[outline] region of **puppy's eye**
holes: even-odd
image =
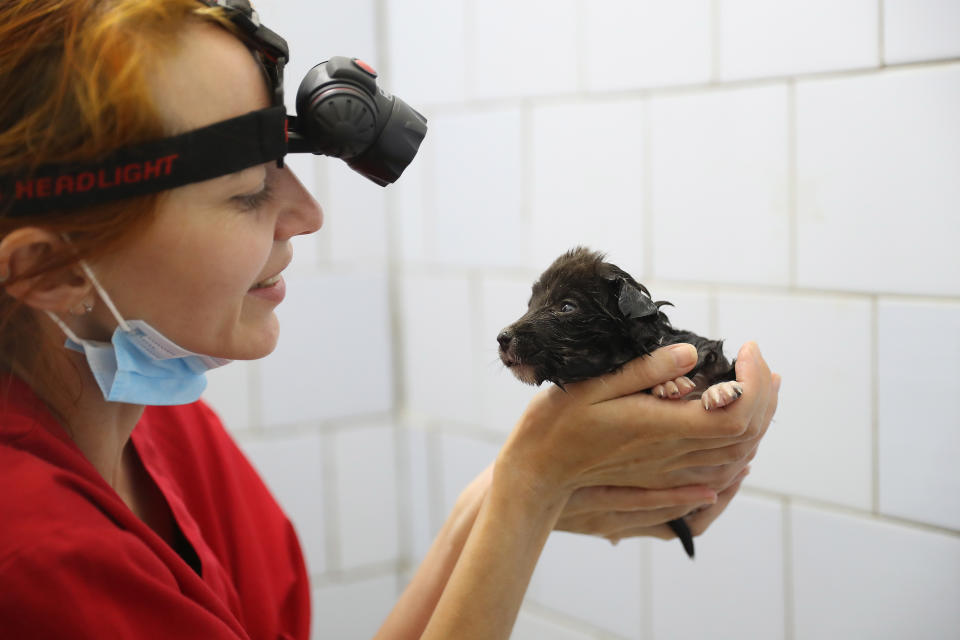
[[[570,313],[576,311],[577,307],[575,303],[568,301],[564,301],[560,307],[560,313]]]

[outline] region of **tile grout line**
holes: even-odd
[[[796,619],[795,608],[795,575],[793,560],[793,544],[794,546],[792,523],[792,500],[786,496],[782,501],[781,525],[783,529],[783,554],[784,640],[795,640],[795,623]]]
[[[397,595],[402,591],[402,567],[412,563],[414,550],[412,514],[412,477],[408,431],[401,421],[400,404],[406,393],[403,374],[404,362],[401,340],[403,333],[403,320],[400,311],[400,244],[400,229],[396,213],[398,208],[396,193],[391,190],[385,194],[384,207],[387,227],[386,262],[387,302],[389,315],[391,390],[391,416],[395,471],[395,497],[397,501],[397,515],[395,523],[397,529],[398,553],[395,573]],[[376,41],[382,52],[380,56],[384,73],[389,76],[392,70],[390,63],[389,11],[387,0],[375,0],[375,21]]]
[[[711,0],[710,8],[711,68],[710,83],[712,84],[721,82],[721,69],[722,65],[721,42],[720,34],[721,32],[721,11],[720,0]]]
[[[642,588],[641,593],[642,601],[641,605],[642,621],[642,637],[645,640],[654,640],[653,601],[653,570],[652,549],[650,544],[645,540],[640,549],[640,556],[642,568],[641,581]]]
[[[744,495],[776,500],[789,499],[792,506],[816,510],[827,513],[859,519],[890,526],[907,528],[916,531],[921,531],[926,533],[960,539],[960,529],[952,529],[945,526],[884,513],[874,513],[871,507],[865,509],[844,504],[828,502],[822,499],[814,498],[803,495],[791,494],[750,486],[742,489]]]
[[[885,24],[886,18],[884,8],[885,0],[876,0],[878,7],[878,25],[877,23],[878,30],[877,39],[878,49],[877,53],[878,57],[878,65],[881,69],[886,67],[885,50],[886,45],[885,38]]]
[[[651,100],[645,98],[641,103],[641,159],[642,165],[641,184],[643,191],[642,195],[641,226],[644,236],[642,244],[643,252],[643,267],[644,277],[648,279],[655,278],[654,270],[655,232],[653,188],[653,143],[652,134],[653,130]]]
[[[870,357],[872,361],[870,365],[871,373],[870,389],[871,425],[871,494],[872,510],[875,515],[880,515],[880,439],[879,416],[879,296],[872,296],[870,309],[871,315]]]
[[[576,14],[576,24],[575,28],[576,50],[575,52],[577,64],[576,75],[576,88],[578,93],[586,93],[588,90],[587,84],[588,72],[586,38],[587,40],[586,27],[586,0],[576,0],[575,10]]]
[[[617,100],[641,99],[656,96],[704,95],[715,91],[720,92],[782,85],[787,82],[811,82],[849,78],[858,78],[914,69],[933,69],[953,66],[960,63],[960,55],[946,58],[904,62],[880,66],[871,66],[821,71],[793,73],[687,84],[661,85],[631,89],[604,89],[584,93],[570,92],[529,95],[518,94],[488,98],[472,98],[458,102],[438,102],[422,105],[437,115],[458,114],[475,110],[485,110],[511,107],[523,100],[533,101],[537,105],[548,105],[578,103],[607,102]]]
[[[787,156],[788,240],[788,288],[792,290],[798,286],[799,278],[799,227],[797,178],[798,174],[798,147],[796,83],[790,79],[787,83]]]
[[[338,489],[335,444],[335,433],[325,431],[320,434],[321,442],[321,474],[323,490],[324,532],[324,545],[326,564],[323,574],[331,573],[336,574],[342,571],[342,565],[340,537],[340,517],[337,497]]]

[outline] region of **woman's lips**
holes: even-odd
[[[256,286],[248,291],[248,294],[259,297],[278,304],[285,298],[285,282],[281,274],[264,281],[268,286]]]

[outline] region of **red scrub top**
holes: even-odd
[[[184,537],[180,555],[137,517],[89,463],[48,410],[24,383],[8,376],[0,378],[0,637],[21,639],[187,639],[307,639],[309,632],[309,589],[305,565],[293,527],[215,415],[202,401],[183,406],[146,408],[131,437],[143,464],[165,497]],[[199,574],[184,558],[199,564]]]

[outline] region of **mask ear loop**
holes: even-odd
[[[131,328],[120,314],[113,302],[101,285],[91,269],[85,260],[80,260],[80,265],[84,272],[90,280],[101,298],[109,309],[123,331],[127,333],[131,332]]]
[[[79,263],[85,274],[90,280],[99,295],[109,309],[123,331],[128,333],[132,330],[119,313],[113,302],[101,285],[86,261],[81,259]],[[85,344],[89,341],[80,338],[70,329],[64,321],[51,311],[46,310],[47,314],[74,343],[81,344]],[[64,233],[60,235],[64,241],[69,244],[71,243],[68,233]]]
[[[46,313],[72,341],[80,345],[86,344],[89,341],[79,338],[54,312],[45,309]]]
[[[110,297],[102,286],[92,270],[86,260],[81,259],[79,263],[85,274],[90,280],[97,292],[108,308],[122,330],[127,333],[131,332],[131,328],[120,314]],[[47,313],[64,332],[70,338],[75,342],[82,345],[85,341],[78,338],[61,319],[48,310]],[[69,244],[72,242],[66,232],[60,235],[64,241]]]

